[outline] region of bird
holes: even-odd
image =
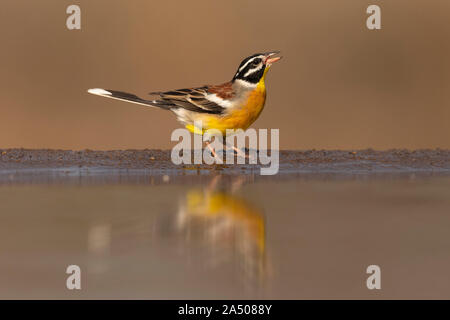
[[[209,85],[159,92],[150,92],[149,95],[155,99],[143,99],[131,93],[120,91],[97,88],[87,90],[92,94],[146,106],[155,107],[173,112],[179,121],[191,132],[195,134],[203,134],[210,129],[218,130],[224,137],[229,129],[239,129],[246,130],[254,123],[263,110],[266,100],[266,92],[265,77],[272,64],[280,60],[279,51],[272,51],[263,53],[257,53],[247,57],[241,62],[231,81],[216,85]],[[212,154],[217,158],[216,154],[207,141],[206,143]],[[196,123],[201,123],[201,128],[197,127]],[[236,152],[241,152],[233,147]]]

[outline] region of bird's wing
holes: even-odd
[[[201,87],[181,89],[164,92],[152,92],[151,95],[159,95],[161,103],[170,104],[174,107],[182,108],[187,110],[201,113],[220,114],[224,113],[231,104],[229,100],[233,98],[232,82],[229,82],[224,84],[215,86],[209,86],[209,85]]]

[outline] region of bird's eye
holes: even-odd
[[[260,59],[256,59],[251,63],[256,66],[257,65],[262,61]]]

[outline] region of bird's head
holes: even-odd
[[[279,54],[279,51],[271,51],[273,52],[261,53],[255,54],[244,59],[239,66],[237,71],[232,81],[241,80],[251,84],[257,84],[265,74],[272,64],[281,59],[281,57],[276,57],[275,55]]]

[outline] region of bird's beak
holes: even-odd
[[[276,57],[274,56],[280,53],[280,51],[274,51],[272,52],[265,53],[266,58],[265,63],[268,66],[270,66],[274,63],[280,60],[283,57]]]

